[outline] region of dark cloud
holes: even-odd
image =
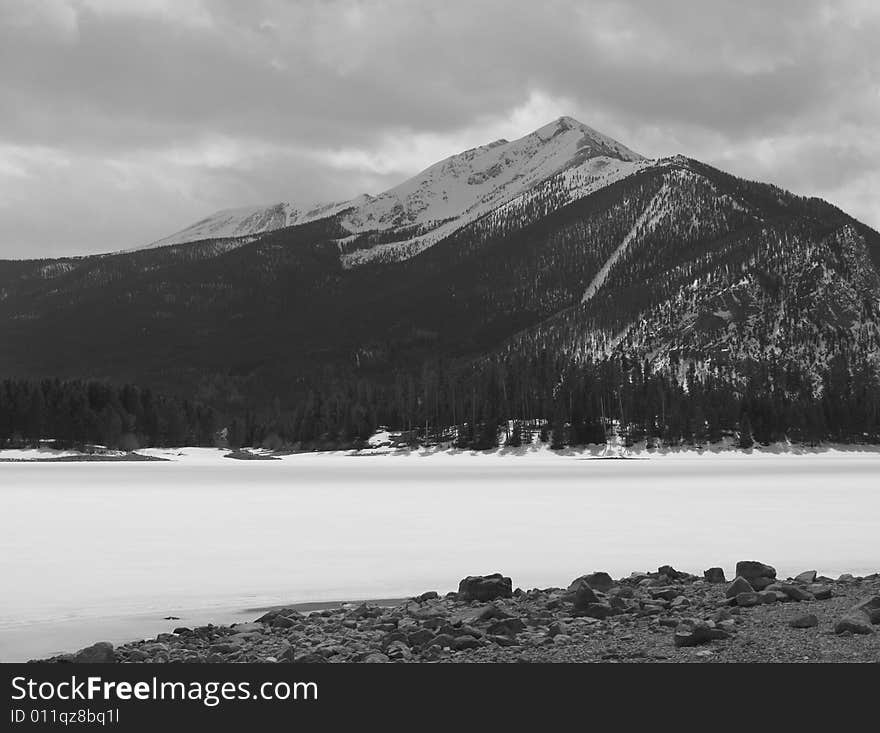
[[[822,195],[879,227],[880,209],[872,194],[880,185],[880,59],[873,49],[880,30],[880,7],[872,0],[821,2],[817,0],[666,2],[552,0],[544,3],[383,1],[307,2],[208,0],[3,0],[0,17],[0,256],[33,256],[123,248],[149,242],[222,207],[287,199],[340,198],[385,188],[439,158],[498,137],[516,137],[563,113],[572,115],[647,155],[688,154],[745,176],[770,180],[802,193]]]

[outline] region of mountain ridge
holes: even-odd
[[[451,232],[450,221],[475,217],[557,174],[566,168],[581,166],[594,157],[636,163],[646,159],[609,137],[570,117],[561,117],[514,141],[499,140],[448,156],[379,195],[363,194],[350,200],[302,207],[283,202],[266,206],[253,206],[221,210],[176,233],[154,242],[146,247],[166,246],[213,238],[229,238],[263,234],[350,210],[342,219],[343,226],[353,235],[370,230],[415,227],[434,229],[440,224],[446,224],[445,233]]]

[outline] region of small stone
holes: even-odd
[[[314,652],[307,652],[301,655],[296,656],[293,661],[298,664],[303,663],[323,663],[327,661],[321,654],[316,651]]]
[[[458,651],[472,649],[482,646],[481,642],[472,636],[466,635],[455,637],[451,644],[452,649]]]
[[[98,642],[90,646],[82,649],[75,653],[72,660],[75,663],[112,663],[116,661],[113,643],[105,642]]]
[[[704,571],[704,578],[706,582],[713,583],[725,583],[726,581],[723,569],[719,567],[713,567]]]
[[[385,654],[392,660],[401,659],[406,660],[412,658],[412,652],[405,642],[401,640],[397,640],[388,645],[385,650]]]
[[[365,663],[386,663],[390,662],[390,658],[386,655],[380,652],[373,652],[364,657],[362,661]]]
[[[813,614],[806,614],[791,619],[788,624],[791,628],[802,629],[816,627],[819,622],[817,616]]]
[[[210,645],[210,651],[220,654],[227,654],[241,651],[241,647],[237,643],[222,642],[218,642]]]
[[[232,630],[237,633],[252,633],[257,632],[262,633],[264,630],[264,626],[259,623],[254,622],[250,623],[245,623],[235,624],[232,626]],[[173,633],[178,633],[176,629]]]
[[[567,635],[568,631],[567,627],[565,623],[561,621],[554,621],[550,626],[547,633],[548,637],[552,638],[558,635]]]
[[[487,641],[503,647],[516,646],[520,644],[515,637],[504,635],[492,635],[490,634],[485,637]]]
[[[613,615],[620,614],[619,610],[613,608],[610,604],[601,602],[599,603],[592,603],[578,609],[579,614],[590,618],[603,619]]]
[[[730,636],[728,632],[714,627],[707,622],[695,619],[687,619],[677,626],[674,635],[674,643],[676,647],[691,647],[717,639],[724,639]]]

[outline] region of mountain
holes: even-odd
[[[570,118],[561,118],[518,140],[500,141],[447,158],[384,194],[360,197],[271,232],[214,229],[208,239],[109,255],[0,264],[0,376],[85,378],[134,383],[198,401],[247,426],[251,443],[268,430],[295,441],[361,435],[381,424],[437,431],[457,425],[473,446],[491,443],[494,427],[510,419],[549,420],[566,440],[595,439],[612,422],[629,436],[654,435],[671,442],[730,432],[764,438],[880,440],[880,234],[826,202],[740,179],[685,156],[648,160]]]

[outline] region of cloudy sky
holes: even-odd
[[[877,0],[644,0],[544,0],[540,3],[510,0],[314,0],[0,0],[0,257],[42,257],[116,250],[149,243],[221,208],[286,200],[305,203],[383,190],[443,157],[501,137],[514,139],[561,115],[571,115],[649,157],[683,153],[747,177],[770,181],[800,193],[824,197],[880,229],[880,4]]]

